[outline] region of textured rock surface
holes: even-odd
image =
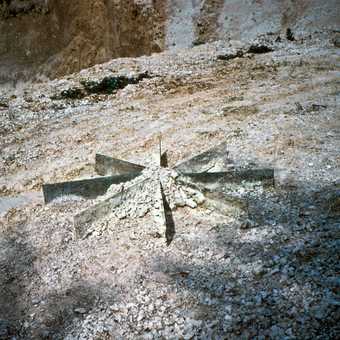
[[[0,25],[0,83],[22,79],[41,74],[52,77],[74,72],[95,64],[103,62],[115,57],[136,56],[158,52],[163,49],[162,8],[162,1],[155,2],[153,6],[147,5],[147,1],[139,2],[131,0],[117,1],[106,1],[102,0],[88,1],[77,0],[73,1],[64,0],[52,1],[43,1],[43,10],[38,11],[38,4],[34,6],[35,2],[42,3],[42,1],[31,1],[32,7],[26,5],[25,10],[21,10],[23,1],[9,1],[10,5],[6,6],[7,1],[2,1]]]
[[[298,39],[318,31],[338,30],[340,11],[337,0],[303,0],[299,1],[287,0],[193,0],[189,1],[177,0],[98,0],[92,1],[72,0],[43,0],[0,0],[0,84],[14,82],[44,75],[52,78],[81,70],[83,68],[118,57],[147,55],[166,49],[190,46],[218,39],[253,39],[260,34],[269,33],[285,38],[288,27]]]
[[[223,142],[228,152],[223,159],[244,167],[269,166],[278,169],[275,188],[243,185],[235,194],[247,197],[249,218],[220,216],[217,212],[185,207],[174,211],[175,233],[170,247],[165,245],[151,216],[121,220],[112,215],[98,222],[92,234],[83,239],[74,239],[72,217],[91,203],[70,198],[45,206],[37,200],[13,208],[0,216],[0,336],[22,339],[214,339],[337,339],[339,332],[339,180],[340,176],[339,79],[340,52],[333,39],[319,33],[305,40],[275,42],[276,37],[269,35],[257,43],[221,41],[178,51],[169,51],[148,57],[117,59],[56,80],[27,86],[22,90],[2,91],[0,98],[0,191],[2,199],[29,191],[39,191],[44,183],[91,177],[96,151],[147,166],[153,151],[158,157],[159,133],[168,150],[170,166]],[[94,93],[80,99],[52,99],[62,91],[79,86],[83,80],[98,80],[107,76],[141,74],[147,71],[153,76],[110,93]],[[266,53],[249,53],[250,45],[268,46],[274,51]]]

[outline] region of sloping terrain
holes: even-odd
[[[270,36],[258,42],[222,41],[147,57],[117,59],[53,81],[32,85],[22,90],[3,92],[0,104],[0,241],[0,338],[45,339],[232,339],[244,338],[299,339],[305,338],[334,339],[339,335],[339,181],[340,171],[339,50],[328,36],[314,35],[303,41],[275,41]],[[42,184],[93,176],[94,155],[98,152],[147,165],[157,151],[159,133],[168,151],[170,166],[223,142],[227,143],[226,152],[236,164],[244,166],[267,166],[276,168],[275,188],[242,188],[249,201],[249,222],[238,216],[224,216],[213,210],[184,208],[174,211],[176,230],[172,243],[167,247],[151,217],[119,220],[112,215],[98,222],[90,235],[83,239],[73,238],[72,216],[85,202],[71,197],[44,206],[40,192]],[[19,202],[12,202],[17,194]]]
[[[337,0],[219,0],[97,0],[90,1],[75,0],[0,0],[0,85],[19,86],[22,82],[34,79],[53,78],[80,71],[81,69],[119,57],[133,57],[147,55],[169,49],[189,47],[218,39],[254,39],[259,35],[269,33],[276,37],[284,38],[289,31],[291,39],[300,39],[319,32],[339,31],[340,19],[340,8]]]

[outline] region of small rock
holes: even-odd
[[[143,320],[145,316],[143,311],[140,311],[139,316],[138,314],[137,321],[139,322]]]
[[[243,230],[250,229],[258,226],[257,225],[257,224],[253,221],[249,219],[247,219],[241,223],[240,228],[241,229],[245,229]]]
[[[73,310],[75,311],[74,312],[78,314],[85,314],[87,312],[85,308],[77,308]]]
[[[334,46],[338,48],[340,48],[340,36],[337,36],[333,41]]]
[[[185,202],[185,204],[191,208],[193,208],[193,209],[197,207],[197,203],[192,199],[187,199]]]

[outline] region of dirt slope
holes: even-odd
[[[0,206],[3,201],[0,224],[0,338],[44,339],[265,339],[336,339],[339,333],[339,199],[340,157],[339,78],[340,52],[328,37],[314,35],[310,41],[265,41],[252,46],[246,43],[222,41],[146,57],[117,59],[63,78],[3,93],[0,106]],[[148,163],[157,149],[160,132],[167,150],[171,166],[222,142],[227,142],[225,152],[236,164],[249,167],[268,166],[276,168],[276,186],[271,188],[243,186],[240,190],[249,197],[249,224],[242,217],[222,215],[213,210],[184,208],[174,211],[175,235],[169,247],[157,232],[157,226],[150,217],[120,220],[110,215],[93,226],[93,232],[84,239],[74,239],[72,218],[78,210],[90,203],[72,197],[44,206],[39,195],[42,183],[92,177],[95,152],[99,152],[143,164]],[[119,75],[125,79],[141,74],[140,81],[107,93],[99,86],[95,87],[90,81],[101,84]],[[14,194],[24,194],[24,199],[13,203]]]

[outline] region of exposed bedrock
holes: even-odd
[[[12,84],[16,82],[45,76],[52,78],[75,72],[87,67],[119,57],[132,57],[147,55],[167,49],[191,46],[218,39],[253,40],[259,35],[268,33],[290,40],[322,31],[337,31],[340,23],[340,9],[336,0],[300,0],[175,0],[95,0],[91,1],[73,0],[0,0],[0,84]]]
[[[110,0],[97,0],[89,1],[75,0],[71,1],[61,0],[47,1],[25,1],[26,7],[21,5],[24,1],[0,1],[0,83],[5,83],[15,79],[27,80],[33,76],[43,75],[53,78],[78,71],[84,68],[118,57],[131,57],[149,54],[163,50],[163,8],[162,1],[153,1],[152,5],[131,0],[118,1]]]

